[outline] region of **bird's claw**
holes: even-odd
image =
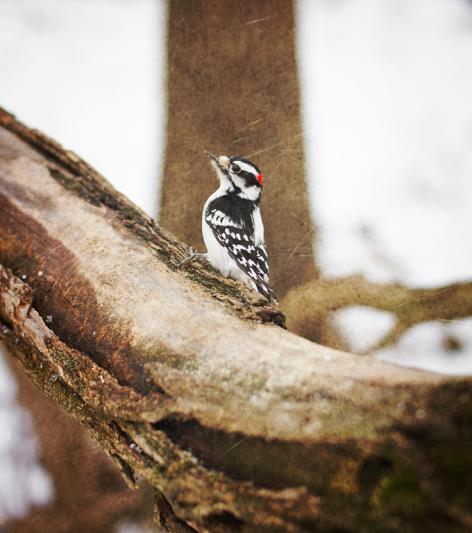
[[[196,252],[193,248],[194,247],[189,247],[189,256],[179,263],[178,267],[179,269],[191,262],[199,256],[203,255]]]

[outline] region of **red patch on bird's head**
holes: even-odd
[[[256,177],[256,178],[260,185],[263,185],[264,179],[263,175],[262,174],[258,174]]]

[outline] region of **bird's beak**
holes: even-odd
[[[217,156],[211,153],[212,152],[205,151],[206,154],[209,158],[213,165],[218,170],[225,172],[229,169],[230,159],[226,156]]]

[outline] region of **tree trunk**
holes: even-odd
[[[225,279],[197,261],[184,270],[178,268],[187,248],[155,224],[78,157],[0,111],[0,285],[0,334],[35,383],[51,398],[85,426],[116,463],[131,485],[139,474],[155,488],[158,521],[173,531],[300,531],[327,530],[401,531],[428,530],[457,531],[472,527],[472,381],[411,370],[319,346],[283,330],[279,311],[238,283]]]
[[[238,2],[230,0],[176,0],[169,3],[168,32],[168,110],[167,143],[160,202],[160,222],[179,238],[198,249],[203,247],[200,224],[202,207],[207,197],[216,187],[216,180],[203,149],[226,155],[244,155],[255,161],[266,177],[262,206],[271,270],[271,283],[280,298],[291,288],[316,277],[313,255],[314,229],[310,214],[306,192],[304,159],[297,69],[294,45],[294,23],[293,2],[289,0],[259,0],[255,2]]]

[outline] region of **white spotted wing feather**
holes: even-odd
[[[203,235],[208,252],[207,257],[211,264],[227,277],[238,279],[265,296],[270,300],[275,300],[274,295],[269,285],[269,270],[267,253],[264,245],[262,220],[258,209],[254,212],[253,221],[253,231],[240,222],[234,221],[226,214],[216,209],[211,209],[211,204],[203,213]]]

